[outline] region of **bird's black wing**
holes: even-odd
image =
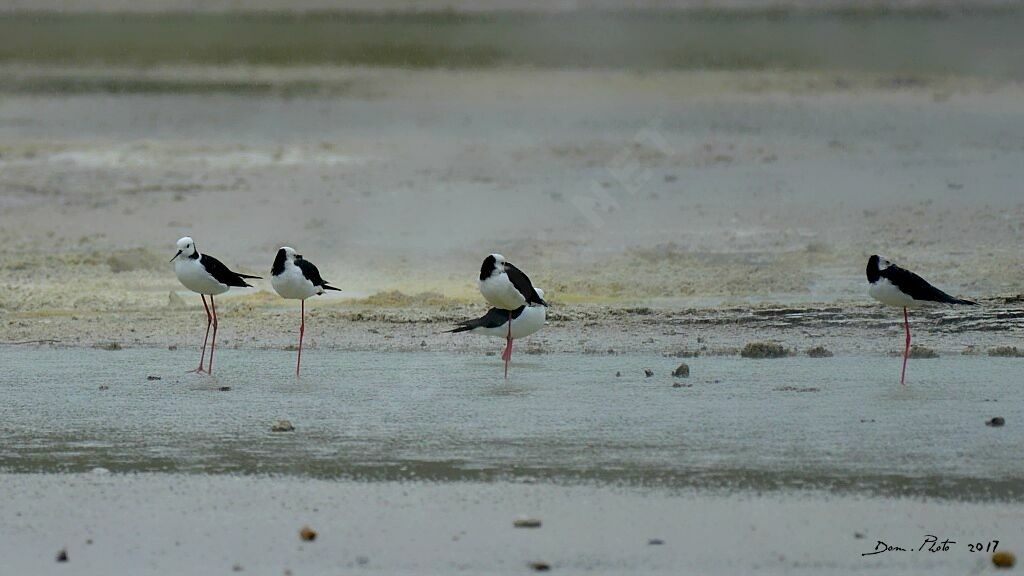
[[[547,302],[537,293],[529,278],[526,274],[510,263],[506,262],[505,269],[508,276],[514,287],[525,297],[527,304],[540,304],[544,306],[548,306]]]
[[[200,262],[207,272],[219,282],[228,286],[241,287],[253,287],[249,284],[243,279],[259,279],[262,277],[241,274],[234,272],[229,269],[221,262],[215,258],[206,254],[202,254]]]
[[[918,275],[908,270],[893,265],[880,271],[880,276],[887,279],[901,291],[916,300],[921,301],[929,301],[941,303],[975,305],[975,302],[956,298],[935,287]]]
[[[328,281],[323,280],[316,266],[307,260],[300,258],[295,258],[294,263],[301,271],[306,279],[308,279],[315,286],[321,287],[326,290],[342,291],[339,289],[328,285]]]
[[[505,324],[509,319],[509,311],[492,307],[484,316],[476,319],[459,322],[457,327],[446,332],[454,333],[473,330],[473,329],[482,327],[487,328],[498,328]],[[522,314],[526,307],[522,306],[512,312],[512,318],[516,319]]]

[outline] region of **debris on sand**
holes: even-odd
[[[68,562],[69,558],[68,554],[66,549],[61,549],[56,556],[56,561],[60,563]]]
[[[1010,357],[1015,358],[1024,357],[1024,353],[1015,346],[997,346],[989,349],[988,354],[991,357]]]
[[[98,389],[101,391],[104,391],[109,389],[109,386],[107,385],[100,385]]]
[[[931,359],[938,358],[939,354],[932,349],[922,346],[912,345],[908,354],[910,359]]]
[[[650,369],[644,369],[645,378],[646,377],[652,377],[654,374],[654,372]]]
[[[617,378],[622,376],[621,371],[617,371],[615,375]]]
[[[307,525],[300,528],[299,535],[301,540],[309,542],[314,541],[317,537],[317,532]]]
[[[790,351],[780,344],[772,342],[752,342],[746,344],[740,353],[741,357],[755,359],[778,358],[786,357],[790,355]]]
[[[541,520],[537,518],[532,518],[525,517],[521,518],[517,518],[513,523],[514,528],[540,528],[542,524]]]
[[[1015,556],[1012,552],[1005,550],[1000,550],[992,553],[992,562],[994,566],[1005,569],[1012,568],[1015,564],[1016,560]]]
[[[122,350],[122,346],[117,342],[106,342],[104,343],[99,343],[94,346],[95,348],[110,351],[118,351]]]
[[[986,426],[993,427],[1001,427],[1005,425],[1005,419],[1002,417],[994,417],[987,421],[986,422]]]
[[[228,386],[222,386],[218,388],[218,390],[223,392],[230,391],[232,387]]]
[[[271,432],[290,432],[296,430],[292,424],[289,420],[278,420],[271,428]]]
[[[183,298],[174,291],[170,291],[168,297],[168,307],[173,308],[183,308],[187,306]]]
[[[657,546],[655,545],[659,546],[664,544],[663,540],[659,538],[653,538],[648,540],[648,545]]]
[[[690,369],[687,363],[681,363],[672,373],[673,377],[682,378],[688,378],[690,374]]]
[[[823,346],[816,346],[811,348],[806,351],[807,356],[813,358],[826,358],[833,357],[833,353],[829,350]]]
[[[163,379],[159,376],[149,375],[146,377],[147,381],[158,381]]]
[[[178,348],[178,346],[176,345],[169,345],[168,348],[169,351],[176,351]]]
[[[686,384],[679,382],[674,382],[672,386],[674,388],[691,388],[694,386],[691,384]]]
[[[790,392],[819,392],[821,389],[814,387],[802,387],[787,385],[775,388],[775,391]]]
[[[699,350],[680,349],[680,350],[666,355],[666,356],[678,358],[694,358],[699,357],[700,353]]]
[[[529,565],[533,571],[540,572],[545,572],[550,571],[551,567],[547,562],[541,561],[532,561]]]

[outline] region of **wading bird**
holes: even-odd
[[[492,306],[506,312],[508,320],[506,331],[506,347],[502,355],[505,362],[505,377],[507,380],[509,363],[511,357],[513,337],[512,333],[513,313],[522,306],[539,305],[547,308],[548,304],[533,286],[528,276],[509,262],[500,254],[490,254],[482,263],[479,279],[479,288],[483,296]]]
[[[953,297],[938,289],[916,274],[893,264],[883,257],[871,255],[866,268],[867,278],[870,284],[869,295],[885,305],[903,308],[906,338],[900,383],[905,385],[905,373],[910,350],[911,338],[907,308],[916,308],[924,304],[933,303],[976,305],[976,302]]]
[[[546,309],[544,305],[535,304],[522,306],[511,312],[511,326],[509,326],[509,315],[507,311],[497,308],[492,308],[482,317],[457,323],[457,327],[446,332],[453,333],[468,332],[474,334],[499,337],[508,337],[513,340],[527,337],[539,331],[544,327],[546,319]],[[501,357],[508,365],[511,357],[511,346],[507,346]],[[537,288],[536,290],[541,299],[544,295],[543,290]]]
[[[281,297],[288,299],[299,299],[301,303],[301,318],[299,334],[298,356],[296,366],[296,376],[299,377],[304,331],[304,303],[305,299],[315,295],[322,295],[326,290],[341,291],[322,279],[316,266],[299,255],[290,247],[282,247],[278,251],[271,270],[272,277],[271,282],[274,289]]]
[[[177,252],[171,260],[175,265],[175,273],[180,282],[188,289],[201,295],[208,320],[199,366],[194,372],[204,373],[203,364],[211,323],[213,327],[213,338],[210,344],[211,354],[206,372],[212,375],[212,368],[218,324],[218,319],[213,296],[226,292],[232,287],[252,287],[243,279],[259,279],[261,277],[235,273],[214,257],[199,253],[192,237],[183,237],[177,241]],[[207,307],[205,295],[210,295],[210,303]]]

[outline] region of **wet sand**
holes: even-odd
[[[349,574],[531,573],[530,562],[543,561],[559,574],[677,574],[682,572],[782,574],[810,570],[817,574],[849,574],[880,570],[888,574],[945,574],[986,573],[992,569],[987,554],[968,552],[967,542],[1000,540],[1003,549],[1024,539],[1024,507],[1018,504],[964,504],[831,496],[813,493],[720,496],[658,489],[626,490],[614,487],[538,485],[516,483],[338,482],[293,478],[148,474],[132,475],[1,475],[0,498],[12,504],[10,518],[0,526],[0,547],[7,569],[17,573],[101,575],[131,568],[133,574],[201,573],[302,574],[342,571]],[[880,539],[916,551],[928,533],[956,541],[947,552],[893,552],[867,557]],[[541,528],[515,529],[512,521],[521,516],[540,518]],[[301,542],[298,531],[307,524],[319,532],[314,542]],[[53,561],[58,550],[67,549],[67,565]]]

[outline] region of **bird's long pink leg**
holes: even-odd
[[[199,366],[196,370],[192,370],[189,372],[200,373],[204,372],[203,365],[205,358],[205,351],[209,337],[210,329],[212,322],[212,318],[209,307],[208,307],[205,299],[205,295],[201,295],[201,296],[207,316],[208,321],[202,349],[201,358]]]
[[[300,370],[302,349],[304,333],[304,300],[301,300],[301,312],[300,333],[298,351],[298,355],[296,367],[296,377],[298,377]]]
[[[512,311],[509,310],[507,342],[505,350],[503,352],[502,357],[505,363],[505,379],[508,379],[508,372],[512,351],[512,344],[513,342],[511,333],[512,315]]]
[[[214,356],[215,345],[218,327],[218,319],[213,295],[211,295],[210,304],[212,309],[213,337],[211,341],[211,355],[207,372],[212,375],[212,367]]]
[[[908,357],[909,357],[909,353],[911,341],[911,333],[910,333],[908,316],[906,307],[904,307],[905,330],[906,334],[904,358],[901,376],[901,385],[905,385],[905,375]]]

